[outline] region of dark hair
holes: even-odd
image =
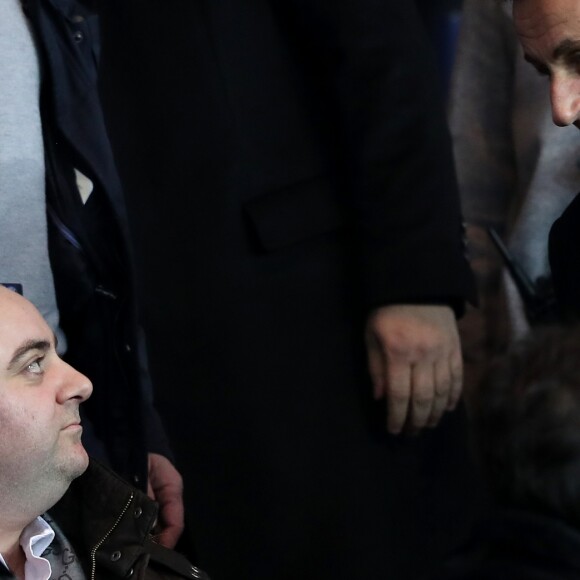
[[[536,331],[493,364],[472,399],[472,422],[475,444],[492,492],[500,504],[559,517],[580,528],[580,328],[557,328],[553,327]]]

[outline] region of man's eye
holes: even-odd
[[[580,71],[580,52],[575,52],[571,57],[570,62],[572,67],[576,72]]]
[[[43,357],[37,359],[32,362],[26,367],[26,371],[33,374],[40,374],[43,372],[42,365]]]

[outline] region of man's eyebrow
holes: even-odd
[[[580,51],[580,40],[565,39],[552,51],[552,60],[556,61],[563,59],[571,54],[571,53]],[[542,74],[549,74],[549,69],[547,65],[526,53],[524,55],[524,59],[531,64]]]
[[[564,57],[569,53],[580,49],[580,40],[565,39],[553,50],[553,59],[556,60],[560,59]]]
[[[51,348],[51,343],[46,340],[36,340],[32,339],[25,342],[19,347],[15,351],[7,367],[7,370],[13,370],[18,364],[21,359],[29,352],[35,350],[46,352]]]

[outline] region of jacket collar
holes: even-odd
[[[130,486],[110,470],[92,459],[87,471],[73,482],[64,497],[49,511],[68,538],[74,539],[75,545],[89,573],[93,565],[99,570],[115,576],[125,577],[138,560],[147,550],[146,544],[157,517],[157,506],[146,495]]]

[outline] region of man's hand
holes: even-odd
[[[462,386],[462,361],[460,343],[454,313],[448,306],[428,305],[393,305],[377,309],[371,314],[367,323],[366,335],[369,369],[373,385],[375,399],[386,397],[387,409],[387,429],[393,434],[399,434],[404,427],[410,431],[415,432],[425,427],[435,427],[445,411],[454,409],[460,399]]]
[[[160,506],[160,517],[159,526],[161,530],[159,537],[159,543],[168,548],[174,548],[184,528],[183,483],[180,474],[166,457],[153,453],[148,454],[148,494],[150,498],[158,502]]]

